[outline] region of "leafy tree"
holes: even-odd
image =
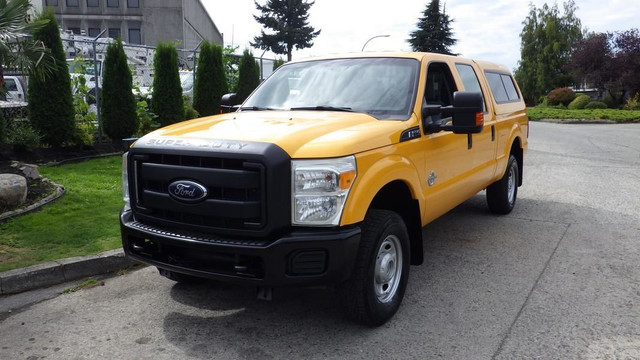
[[[201,46],[194,88],[194,95],[193,108],[202,116],[218,114],[220,110],[221,97],[228,92],[224,67],[223,66],[223,59],[222,48],[205,40]]]
[[[309,12],[310,7],[316,2],[314,1],[309,2],[305,0],[268,0],[264,6],[254,2],[261,15],[257,16],[254,15],[255,20],[274,33],[267,34],[262,29],[260,36],[254,37],[254,42],[250,45],[262,49],[267,49],[277,54],[286,54],[288,61],[291,61],[293,48],[302,49],[313,46],[312,40],[320,34],[321,30],[316,31],[308,22]]]
[[[621,89],[623,98],[625,94],[632,95],[640,91],[640,31],[637,29],[632,29],[627,31],[617,32],[613,36],[614,57],[612,67],[615,71],[616,79]]]
[[[580,41],[575,45],[569,61],[567,67],[576,84],[586,84],[590,87],[601,89],[605,89],[605,84],[612,80],[612,70],[613,50],[611,44],[611,34],[601,33],[589,33]]]
[[[530,3],[530,11],[523,23],[523,29],[521,33],[521,58],[515,72],[515,76],[527,102],[531,103],[552,89],[566,86],[571,83],[571,77],[565,69],[570,57],[573,46],[579,42],[582,38],[581,21],[575,16],[576,6],[574,0],[569,0],[563,4],[564,10],[564,15],[560,14],[557,4],[550,7],[545,3],[540,9]]]
[[[156,49],[154,60],[154,77],[151,107],[153,113],[157,115],[159,123],[164,126],[184,120],[184,103],[178,68],[178,58],[175,44],[171,43],[159,43]]]
[[[132,75],[127,63],[127,58],[124,51],[122,40],[118,39],[117,41],[109,44],[107,49],[104,67],[104,76],[102,93],[101,112],[103,119],[103,124],[105,132],[114,142],[118,142],[122,139],[131,137],[138,130],[139,124],[137,113],[137,104],[132,89]]]
[[[582,40],[577,43],[571,55],[567,68],[577,83],[597,88],[601,92],[607,91],[611,99],[611,106],[616,106],[624,102],[624,98],[640,91],[640,79],[637,75],[640,71],[640,33],[637,28],[626,31],[611,33],[590,33]]]
[[[243,56],[240,61],[239,70],[239,75],[237,92],[237,102],[242,103],[260,83],[259,67],[252,53],[248,49],[243,51]]]
[[[31,76],[28,87],[28,103],[29,117],[34,129],[42,134],[43,143],[56,147],[73,142],[76,126],[74,116],[74,111],[69,71],[64,52],[57,23],[54,16],[53,10],[49,8],[39,15],[38,20],[48,20],[47,24],[35,31],[33,37],[35,41],[41,41],[47,48],[51,49],[51,54],[55,60],[55,65],[53,71],[48,77],[36,76]]]
[[[414,51],[442,53],[442,54],[455,55],[450,48],[458,41],[453,38],[453,33],[451,29],[451,24],[453,21],[446,13],[444,8],[440,10],[440,0],[431,0],[423,12],[423,17],[419,21],[417,25],[418,29],[412,32],[408,40]]]

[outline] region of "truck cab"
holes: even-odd
[[[268,78],[241,105],[233,104],[234,96],[225,96],[226,106],[237,105],[235,112],[178,123],[151,133],[136,141],[123,157],[123,181],[125,206],[120,216],[124,250],[128,256],[157,267],[162,275],[181,282],[201,277],[256,286],[267,299],[273,288],[285,286],[337,285],[350,318],[371,326],[381,325],[394,315],[402,301],[411,265],[422,264],[422,227],[486,188],[489,211],[507,215],[515,206],[518,186],[522,184],[523,161],[527,146],[528,122],[521,93],[507,68],[490,63],[431,53],[368,53],[316,58],[287,63]]]

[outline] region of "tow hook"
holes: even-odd
[[[271,301],[273,296],[273,288],[271,287],[257,287],[257,298],[260,300]]]

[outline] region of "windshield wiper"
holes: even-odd
[[[267,107],[251,106],[244,106],[239,108],[241,110],[249,110],[258,111],[271,110],[275,110],[277,109]]]
[[[321,105],[317,106],[296,107],[292,107],[290,110],[294,111],[297,110],[311,110],[330,111],[336,111],[353,112],[352,108],[348,107],[337,107],[325,105]]]

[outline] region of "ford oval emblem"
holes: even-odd
[[[207,197],[208,193],[207,188],[200,184],[196,182],[187,180],[180,180],[172,182],[168,187],[168,190],[171,197],[179,201],[193,203],[198,202],[203,200]]]

